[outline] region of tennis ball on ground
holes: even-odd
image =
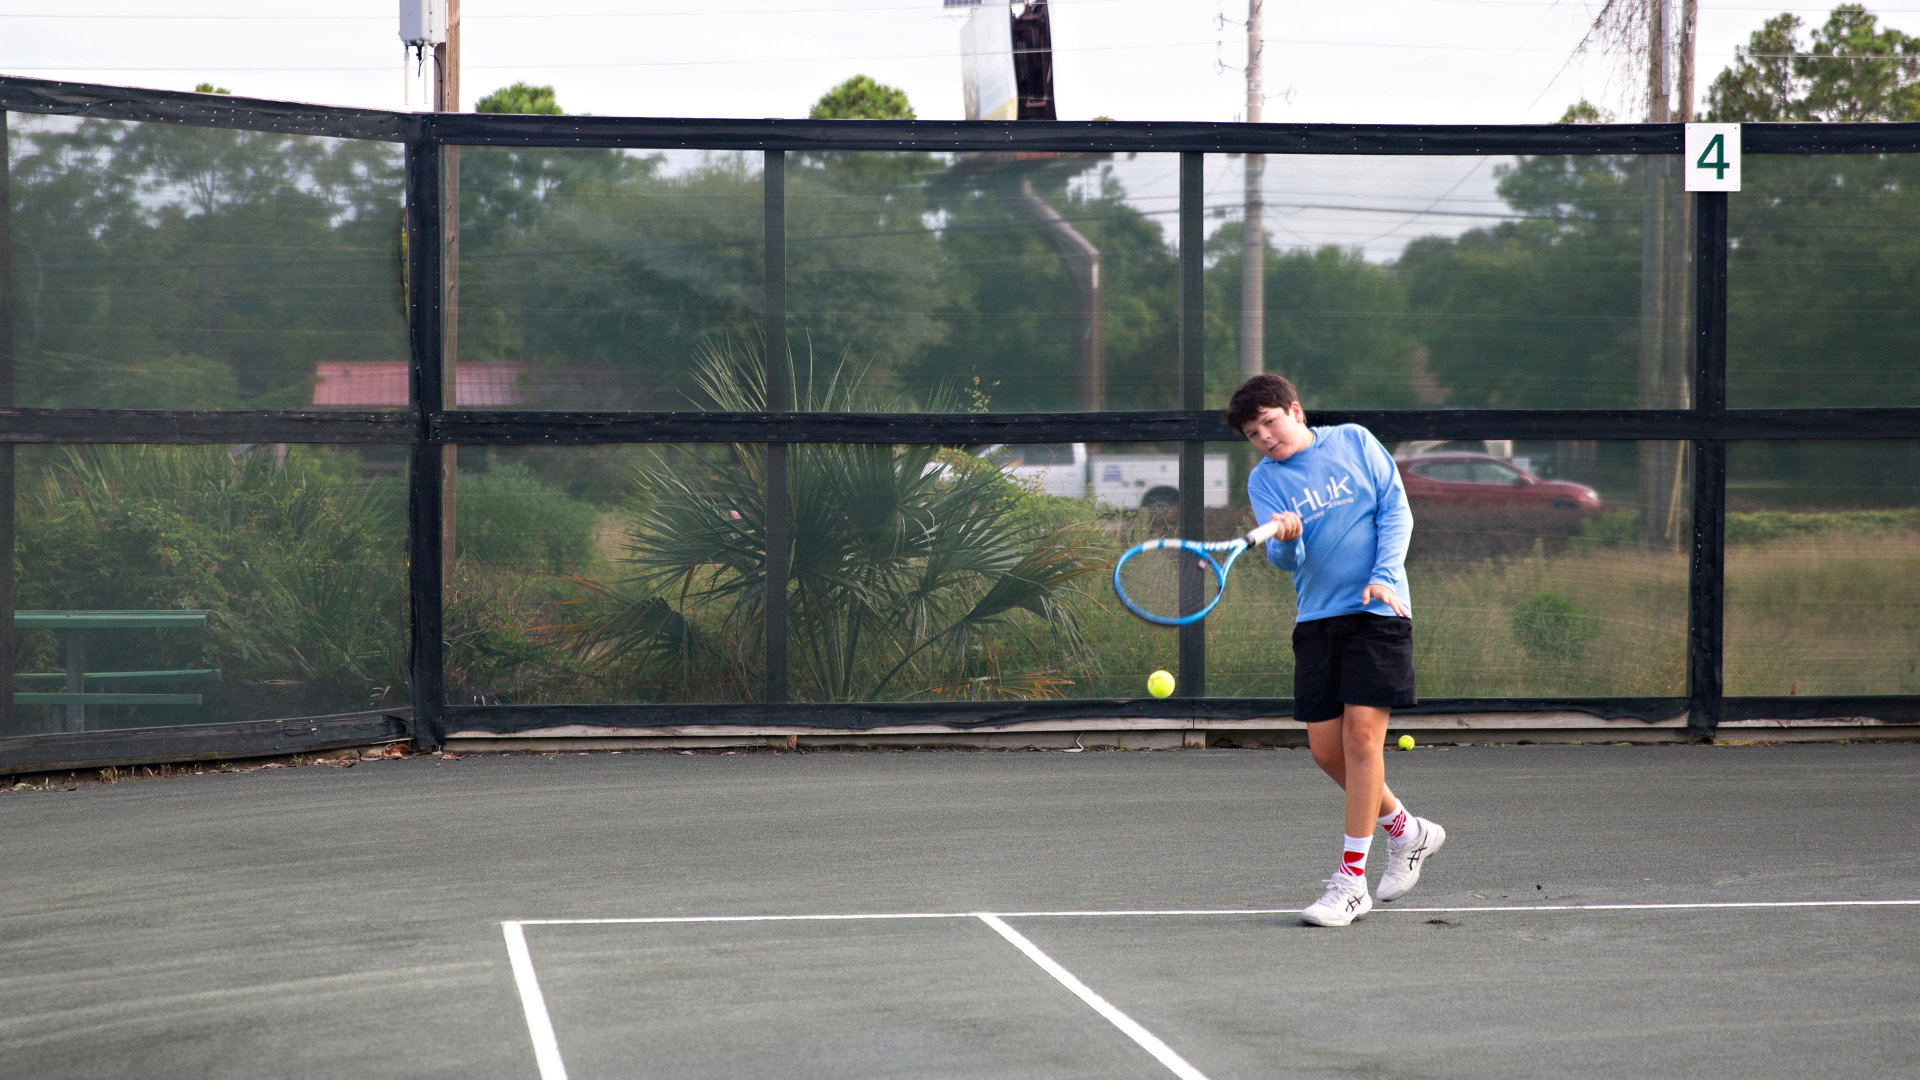
[[[1415,744],[1415,740],[1411,735],[1403,734],[1398,740],[1397,746],[1402,750],[1410,750],[1414,748]]]
[[[1171,673],[1165,670],[1156,670],[1147,678],[1147,687],[1150,694],[1156,698],[1167,698],[1175,688],[1175,680]]]

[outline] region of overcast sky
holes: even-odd
[[[554,85],[566,110],[601,114],[752,117],[801,116],[823,91],[856,71],[905,89],[921,118],[960,118],[959,14],[924,0],[464,0],[463,108],[488,91],[517,80]],[[1637,120],[1624,77],[1609,58],[1572,55],[1600,0],[1266,0],[1268,121],[1484,123],[1547,122],[1584,95]],[[0,0],[0,71],[19,75],[185,89],[205,79],[251,96],[390,108],[402,107],[405,90],[394,0]],[[1245,19],[1247,0],[1053,0],[1057,100],[1062,119],[1235,120],[1244,112],[1245,30],[1219,17]],[[1827,8],[1785,7],[1756,0],[1700,0],[1701,89],[1766,17],[1788,9],[1817,24]],[[1920,0],[1894,0],[1906,7],[1868,6],[1893,26],[1920,29]]]

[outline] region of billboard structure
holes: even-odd
[[[962,33],[963,87],[966,120],[1051,120],[1056,118],[1053,99],[1050,18],[1045,0],[1028,1],[1019,14],[1012,14],[1003,0],[945,0],[945,7],[973,7]]]
[[[1012,17],[1010,25],[1016,89],[1018,96],[1016,120],[1052,120],[1057,119],[1054,104],[1050,17],[1046,0],[1029,0],[1022,12]]]
[[[974,6],[962,28],[962,65],[965,120],[1012,120],[1017,118],[1019,97],[1015,74],[1011,26],[1006,3],[991,3]]]

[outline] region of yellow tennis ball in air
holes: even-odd
[[[1415,740],[1411,735],[1403,734],[1398,740],[1397,746],[1402,750],[1410,750],[1414,748],[1415,744]]]
[[[1148,677],[1147,686],[1149,693],[1156,698],[1166,698],[1175,690],[1175,680],[1172,674],[1165,670],[1156,670]]]

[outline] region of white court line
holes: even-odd
[[[1703,910],[1740,909],[1871,907],[1920,907],[1920,900],[1898,899],[1891,900],[1815,901],[1661,903],[1558,905],[1538,904],[1532,905],[1478,906],[1439,908],[1375,908],[1374,911],[1395,910],[1405,913],[1464,913],[1489,912],[1567,911]]]
[[[1301,909],[1085,909],[1057,911],[888,913],[532,919],[502,921],[502,929],[542,1080],[566,1080],[567,1076],[523,932],[524,926],[717,924],[724,923],[819,922],[978,919],[987,924],[1184,1080],[1207,1080],[1156,1037],[1110,1005],[1002,920],[1017,918],[1082,918],[1158,916],[1212,917],[1298,914]],[[1610,911],[1653,911],[1920,907],[1920,899],[1883,900],[1761,901],[1555,905],[1544,904],[1437,907],[1375,907],[1374,913],[1439,914]]]
[[[1868,907],[1920,907],[1920,899],[1877,900],[1631,903],[1561,905],[1545,904],[1426,907],[1374,906],[1372,913],[1430,914],[1463,913],[1671,910]],[[1078,910],[1009,912],[996,913],[1003,918],[1156,916],[1217,916],[1297,914],[1303,909],[1237,909],[1099,910]]]
[[[521,923],[507,920],[502,926],[511,965],[534,1047],[537,1066],[542,1080],[566,1080],[567,1076],[544,1000],[538,984]]]
[[[975,917],[972,912],[954,912],[950,913],[883,913],[724,916],[578,918],[566,919],[532,919],[514,920],[520,925],[667,924],[807,921],[898,920],[959,919]]]
[[[1920,907],[1920,899],[1866,900],[1634,903],[1560,905],[1542,904],[1429,907],[1375,906],[1373,913],[1427,914],[1565,911],[1700,910],[1733,909],[1883,907]],[[736,923],[769,922],[960,919],[980,917],[977,912],[936,912],[928,913],[880,913],[533,919],[514,920],[520,926]],[[1298,914],[1302,909],[1081,909],[992,912],[1001,919],[1030,918],[1170,916],[1233,916]]]
[[[1145,1050],[1182,1080],[1208,1080],[1205,1076],[1158,1038],[1090,988],[996,915],[982,912],[975,916],[997,932],[1062,985]]]

